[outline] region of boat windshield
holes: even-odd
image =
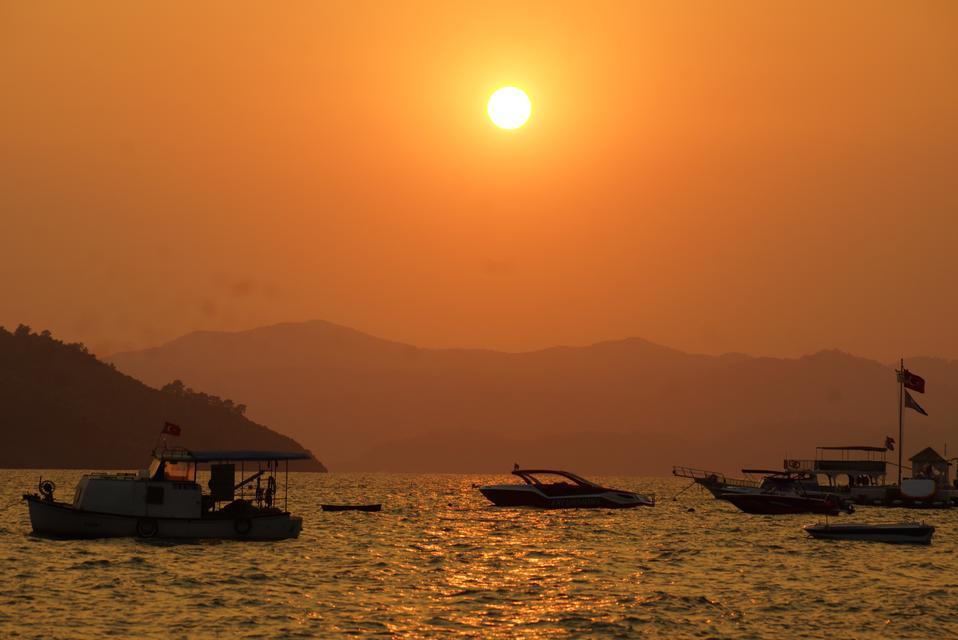
[[[558,484],[572,484],[585,487],[598,487],[598,485],[572,473],[562,471],[542,470],[517,470],[512,473],[519,476],[527,483],[533,485]]]
[[[174,481],[191,481],[195,476],[195,464],[187,462],[174,462],[166,461],[164,467],[164,479]]]
[[[194,462],[182,461],[178,462],[154,458],[151,462],[148,473],[149,478],[155,480],[186,481],[195,480],[196,474],[196,466]]]

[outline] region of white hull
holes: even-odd
[[[45,501],[32,496],[25,496],[28,503],[32,527],[35,534],[60,537],[79,538],[124,537],[183,539],[205,539],[277,540],[298,537],[302,527],[302,518],[285,513],[258,515],[246,518],[144,518],[78,510],[67,504]]]

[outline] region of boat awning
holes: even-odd
[[[311,459],[311,455],[305,452],[254,451],[203,451],[169,450],[156,453],[156,457],[161,460],[174,461],[189,461],[198,463],[209,462],[242,461],[275,461],[306,460]]]
[[[836,450],[857,451],[880,452],[888,451],[886,447],[864,446],[825,446],[816,448],[820,450]]]

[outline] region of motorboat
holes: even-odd
[[[800,488],[803,493],[809,495],[832,493],[824,490],[818,483],[814,475],[802,472],[784,472],[775,470],[755,469],[741,469],[746,478],[729,477],[721,472],[674,466],[672,472],[674,476],[687,478],[706,489],[717,499],[726,499],[729,494],[753,494],[771,490],[781,490],[786,482],[788,491],[796,491]]]
[[[722,494],[733,492],[749,492],[759,490],[761,485],[759,481],[747,478],[741,478],[729,477],[721,472],[678,466],[673,466],[672,472],[674,476],[691,479],[694,483],[706,489],[716,498],[721,499]]]
[[[511,507],[522,506],[551,509],[560,508],[628,508],[644,506],[655,506],[655,497],[632,492],[604,487],[572,473],[564,471],[539,469],[520,469],[516,467],[511,473],[522,479],[523,483],[518,483],[482,486],[478,490],[495,505]]]
[[[807,525],[802,528],[811,536],[818,539],[871,541],[893,543],[929,544],[935,531],[935,527],[922,523],[909,522],[901,523],[873,524],[830,524],[826,522],[813,525]]]
[[[179,448],[154,451],[150,466],[135,473],[89,473],[80,479],[71,502],[57,500],[55,483],[41,478],[37,493],[24,495],[34,533],[48,536],[76,538],[125,537],[203,539],[275,540],[298,537],[302,527],[302,518],[287,512],[289,460],[309,459],[309,454],[298,452],[241,451],[214,451],[194,452]],[[278,480],[281,461],[286,464],[281,495]],[[203,491],[198,478],[207,479],[208,492]]]
[[[811,497],[794,494],[790,495],[773,493],[730,493],[723,497],[744,512],[752,514],[778,515],[783,514],[815,513],[833,515],[837,515],[845,508],[839,500],[833,496],[823,497]]]
[[[720,494],[721,498],[728,501],[746,513],[757,514],[780,514],[813,513],[836,515],[843,510],[851,512],[855,509],[851,503],[834,494],[808,490],[809,479],[807,474],[799,473],[769,471],[758,490],[744,491],[728,491]],[[756,474],[760,470],[751,470]]]

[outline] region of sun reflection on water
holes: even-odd
[[[941,577],[958,574],[954,537],[958,514],[935,513],[940,538],[928,549],[884,547],[878,563],[874,546],[815,543],[798,529],[808,517],[744,517],[727,505],[689,491],[684,504],[661,501],[654,509],[547,512],[489,507],[471,484],[504,479],[469,476],[294,475],[290,508],[306,518],[302,538],[275,544],[149,544],[131,540],[62,542],[26,537],[25,511],[0,534],[0,598],[16,605],[16,615],[0,607],[0,631],[9,635],[22,624],[39,625],[52,617],[74,620],[89,634],[163,638],[194,635],[201,627],[207,636],[343,636],[524,638],[742,636],[781,635],[781,630],[798,625],[808,637],[829,637],[838,622],[859,637],[944,637],[953,620],[953,586]],[[381,514],[321,512],[316,505],[332,496],[344,501],[383,501]],[[667,495],[680,489],[669,481],[619,478],[609,484]],[[15,492],[36,478],[8,473],[4,486]],[[75,472],[43,472],[68,487]],[[888,516],[863,510],[855,519]],[[112,613],[122,601],[123,615]]]

